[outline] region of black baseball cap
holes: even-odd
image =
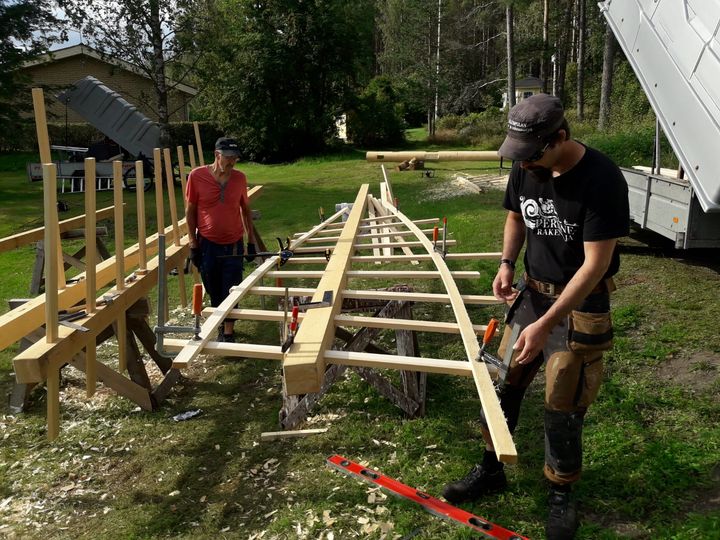
[[[241,153],[239,145],[235,139],[225,137],[221,137],[216,140],[215,146],[215,150],[220,151],[223,156],[232,157],[239,157]]]
[[[563,106],[560,99],[554,96],[540,93],[525,98],[511,109],[508,116],[508,134],[497,153],[503,157],[518,161],[526,160],[542,149],[547,143],[547,138],[554,133],[562,126],[565,119]]]

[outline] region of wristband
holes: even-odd
[[[500,265],[506,264],[510,266],[512,270],[515,270],[515,261],[514,261],[510,259],[501,259],[500,261]]]

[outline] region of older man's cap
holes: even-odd
[[[508,133],[498,152],[503,157],[518,161],[526,160],[547,145],[548,137],[553,134],[564,124],[564,111],[560,98],[546,94],[535,94],[522,100],[510,110],[508,117]]]
[[[239,145],[235,139],[231,138],[224,137],[220,137],[216,142],[215,146],[215,150],[220,151],[223,156],[232,157],[237,157],[241,155],[240,149]]]

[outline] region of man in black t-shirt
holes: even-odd
[[[510,305],[499,353],[502,358],[508,345],[514,349],[508,378],[498,393],[511,433],[515,429],[525,391],[542,365],[546,361],[545,426],[545,475],[550,483],[549,514],[546,529],[548,539],[572,539],[578,526],[575,504],[569,495],[572,484],[579,479],[582,466],[582,430],[584,415],[598,393],[602,378],[602,354],[612,346],[612,328],[609,310],[609,293],[615,288],[611,278],[620,268],[616,241],[629,233],[628,187],[621,172],[606,156],[572,139],[560,99],[539,93],[522,101],[509,112],[508,134],[499,151],[502,156],[514,160],[504,201],[508,214],[505,225],[502,258],[493,285],[494,295]],[[487,444],[482,463],[475,466],[465,478],[445,487],[444,497],[452,502],[463,502],[506,487],[503,466],[496,458],[486,425],[482,433]],[[525,244],[524,273],[514,288],[516,259]],[[509,343],[510,329],[518,325],[521,330],[516,343]]]

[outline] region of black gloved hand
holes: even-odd
[[[190,260],[199,271],[201,266],[202,260],[202,253],[199,247],[190,248]]]
[[[249,263],[253,261],[256,257],[256,253],[257,253],[256,247],[254,243],[248,243],[247,245],[247,249],[245,257],[245,260]]]

